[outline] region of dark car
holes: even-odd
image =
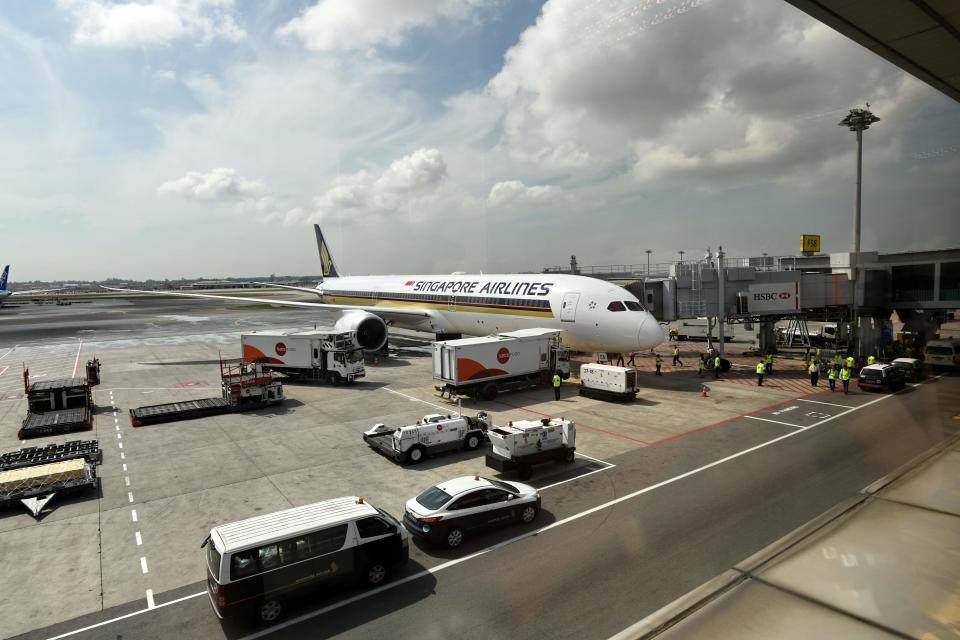
[[[922,370],[923,363],[919,359],[913,358],[897,358],[891,362],[892,366],[902,369],[904,372],[906,381],[915,382],[923,377]]]
[[[895,391],[903,388],[905,381],[905,374],[904,369],[890,364],[874,364],[863,368],[860,372],[858,379],[858,386],[862,389],[866,390],[889,391]]]

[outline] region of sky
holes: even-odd
[[[793,255],[803,233],[821,234],[827,253],[850,248],[855,176],[855,135],[837,125],[851,107],[869,105],[882,120],[865,133],[862,249],[886,251],[960,246],[960,105],[790,6],[775,0],[304,0],[299,2],[212,0],[58,0],[0,3],[0,264],[12,263],[12,281],[204,277],[319,273],[312,223],[323,226],[340,271],[350,274],[538,271],[576,257],[581,265],[625,264],[673,261],[683,249],[689,259],[721,244],[729,256]]]

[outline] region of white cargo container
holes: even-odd
[[[571,464],[575,458],[576,430],[575,421],[560,418],[545,418],[535,421],[514,421],[505,426],[497,427],[488,430],[487,434],[492,446],[492,452],[486,456],[486,465],[501,472],[518,470],[521,478],[528,478],[532,473],[532,465],[549,461],[563,461]]]
[[[580,395],[625,400],[635,398],[638,390],[637,373],[634,369],[630,368],[599,364],[584,364],[580,370]]]
[[[244,363],[259,362],[264,370],[280,372],[292,378],[305,378],[336,384],[343,382],[349,384],[365,376],[363,354],[354,331],[336,331],[331,329],[301,332],[291,331],[261,331],[241,335],[242,354]]]
[[[493,400],[500,391],[549,384],[555,372],[559,372],[563,380],[569,377],[569,353],[560,345],[560,330],[534,328],[496,334],[492,336],[435,342],[433,354],[434,378],[443,384],[435,388],[441,393],[466,395],[487,400]]]

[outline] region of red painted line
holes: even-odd
[[[618,433],[595,427],[582,423],[578,421],[575,425],[579,428],[585,428],[589,430],[598,432],[646,446],[650,445],[651,443]],[[493,402],[545,417],[555,417],[550,415],[508,403],[501,400],[497,400]]]
[[[80,357],[82,349],[82,345],[83,339],[81,338],[78,346],[78,350],[76,358],[75,363],[71,377],[76,377],[76,373],[79,365]]]

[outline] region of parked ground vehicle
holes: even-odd
[[[923,376],[922,370],[923,364],[919,359],[913,358],[898,358],[893,360],[890,364],[896,367],[903,369],[906,381],[914,382],[922,378]]]
[[[560,418],[544,418],[536,421],[514,421],[505,426],[492,428],[488,433],[492,446],[492,452],[486,455],[486,465],[500,472],[517,471],[521,479],[527,479],[532,475],[533,465],[551,461],[573,462],[575,458],[576,425],[573,421]]]
[[[933,340],[928,342],[924,350],[925,356],[925,362],[935,368],[960,368],[960,340]]]
[[[560,330],[535,328],[497,334],[492,336],[435,342],[433,356],[434,379],[443,383],[435,388],[443,395],[465,395],[485,400],[493,400],[502,391],[549,384],[555,372],[559,372],[563,380],[569,377],[569,352],[560,345]]]
[[[476,475],[456,478],[433,486],[407,502],[403,522],[407,530],[413,535],[431,542],[441,543],[452,549],[460,546],[468,534],[496,526],[500,526],[516,522],[529,523],[535,519],[540,510],[541,498],[536,489],[528,485],[485,478]]]
[[[905,383],[905,374],[903,369],[889,364],[876,364],[869,365],[861,369],[857,381],[860,388],[865,390],[894,391],[901,389]]]
[[[392,459],[410,464],[417,464],[427,456],[463,449],[474,450],[487,441],[487,430],[493,425],[489,415],[481,411],[476,417],[429,414],[415,424],[401,427],[389,427],[383,424],[377,424],[363,434],[363,439],[374,449]]]
[[[215,613],[220,619],[252,610],[259,621],[266,623],[276,622],[284,613],[288,599],[298,590],[312,586],[333,585],[356,579],[373,587],[384,582],[389,571],[407,561],[409,552],[409,535],[393,516],[355,496],[348,496],[267,514],[212,528],[201,546],[206,547],[208,576],[208,594]]]
[[[282,373],[293,379],[306,379],[333,384],[345,383],[350,385],[356,380],[365,376],[363,356],[355,331],[338,331],[331,329],[301,332],[266,331],[240,335],[244,363],[260,363],[265,370]]]
[[[675,322],[668,325],[667,335],[670,339],[689,340],[719,340],[719,326],[717,322],[712,322],[705,318],[689,319]],[[733,340],[735,333],[735,325],[729,322],[724,324],[724,342],[729,342]]]
[[[594,397],[604,399],[633,400],[638,392],[637,373],[633,368],[621,367],[599,364],[583,364],[580,370],[580,376],[579,395]]]

